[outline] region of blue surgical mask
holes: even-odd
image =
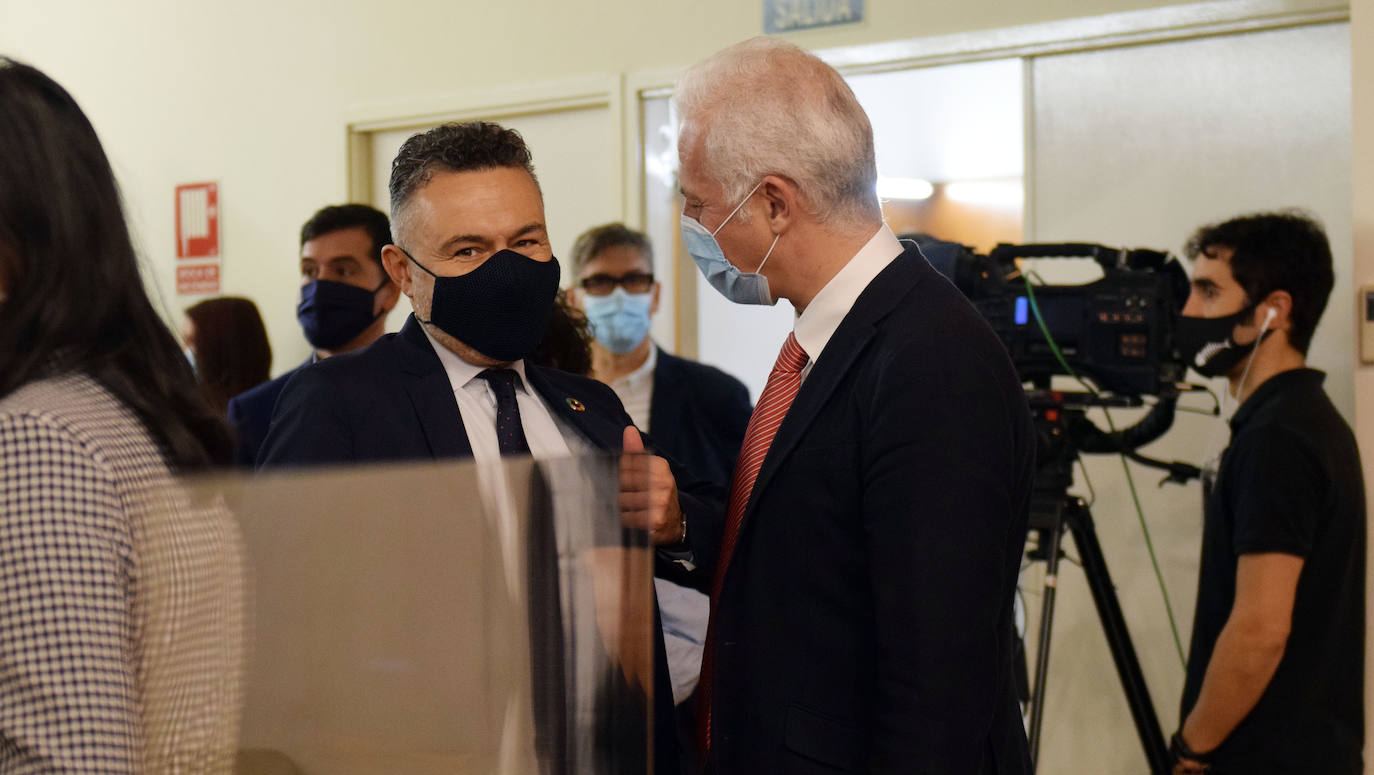
[[[617,286],[612,293],[604,296],[582,294],[583,305],[597,342],[612,352],[618,354],[628,353],[641,343],[648,334],[650,327],[650,315],[653,293],[629,294],[622,287]]]
[[[708,231],[700,222],[684,214],[680,216],[681,233],[687,250],[710,285],[732,302],[743,304],[772,305],[777,302],[771,294],[767,279],[760,272],[777,243],[781,235],[776,235],[768,251],[754,272],[745,274],[727,260],[715,236],[735,215],[762,184],[761,180],[731,212],[713,232]]]

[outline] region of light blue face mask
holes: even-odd
[[[759,274],[781,235],[776,235],[768,251],[754,272],[745,274],[727,260],[715,236],[735,215],[762,184],[761,180],[732,211],[713,232],[708,231],[700,222],[684,214],[680,216],[681,233],[686,248],[709,284],[729,300],[739,304],[774,305],[776,301],[771,294],[766,276]]]
[[[612,352],[618,354],[628,353],[641,343],[648,334],[650,327],[650,313],[652,305],[652,292],[637,294],[627,293],[623,287],[617,286],[612,293],[604,296],[582,294],[583,305],[597,342]]]

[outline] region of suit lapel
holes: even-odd
[[[678,417],[670,417],[665,413],[672,407],[686,407],[683,394],[685,387],[676,357],[660,350],[654,374],[649,426],[645,431],[652,433],[654,428],[683,428]]]
[[[847,326],[842,324],[826,346],[824,356],[814,364],[777,432],[762,464],[743,517],[745,525],[760,496],[835,390],[863,349],[876,333],[876,329],[869,325]]]
[[[454,393],[446,372],[419,324],[412,315],[406,322],[397,338],[397,351],[402,374],[402,381],[432,455],[434,459],[469,458],[473,456]]]
[[[821,357],[817,359],[777,432],[761,467],[742,519],[741,537],[763,493],[842,380],[877,332],[876,324],[898,304],[910,290],[934,272],[916,248],[912,248],[900,255],[872,281],[859,297],[825,347]]]
[[[609,420],[605,414],[589,403],[592,399],[586,395],[578,395],[564,387],[560,387],[550,380],[544,370],[527,362],[525,370],[531,387],[540,395],[552,416],[573,426],[594,446],[601,449],[618,450],[622,447],[623,427]]]

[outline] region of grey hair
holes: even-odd
[[[464,172],[500,168],[524,169],[538,184],[529,150],[519,132],[494,123],[479,120],[460,123],[447,123],[411,136],[402,145],[392,163],[389,190],[393,242],[399,245],[409,226],[408,205],[416,191],[428,184],[436,171]]]
[[[704,174],[722,187],[726,200],[736,204],[767,174],[780,175],[796,183],[811,214],[823,223],[845,224],[882,218],[876,191],[877,175],[872,127],[866,114],[840,74],[820,59],[787,42],[761,36],[734,45],[689,68],[677,86],[673,97],[683,122],[692,122],[703,134]],[[740,218],[748,218],[747,207],[741,209]]]

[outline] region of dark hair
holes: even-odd
[[[1231,272],[1246,294],[1249,303],[1258,304],[1276,290],[1286,291],[1292,298],[1290,344],[1305,355],[1334,285],[1333,264],[1331,250],[1322,226],[1314,217],[1298,209],[1277,212],[1252,214],[1200,228],[1188,241],[1185,251],[1190,260],[1214,247],[1228,247],[1234,252],[1230,260]]]
[[[404,142],[393,161],[389,183],[390,209],[394,220],[414,192],[429,182],[435,171],[464,172],[506,167],[525,170],[536,180],[530,152],[519,132],[490,122],[473,121],[460,123],[447,123],[414,135]]]
[[[588,320],[581,310],[570,304],[564,292],[559,290],[544,337],[529,359],[535,364],[585,376],[590,374],[592,366],[591,345],[592,337]]]
[[[382,248],[391,242],[390,221],[386,214],[370,206],[361,204],[328,205],[318,211],[302,226],[300,234],[300,244],[302,248],[306,242],[329,233],[350,228],[362,228],[372,241],[372,249],[369,255],[379,266],[383,266],[381,255]]]
[[[232,444],[227,427],[200,394],[178,342],[155,311],[144,288],[113,172],[92,126],[69,93],[37,69],[0,56],[0,273],[8,298],[0,304],[0,398],[35,380],[63,372],[82,372],[94,378],[141,418],[175,470],[188,471],[231,462]]]
[[[196,374],[202,393],[218,411],[224,412],[231,398],[267,380],[270,375],[272,355],[265,327],[256,306],[251,300],[237,297],[220,297],[201,301],[186,309],[186,314],[195,327],[190,345],[194,350]]]
[[[572,248],[572,271],[574,275],[578,274],[593,258],[609,248],[625,246],[637,249],[643,254],[652,272],[653,262],[653,253],[651,244],[647,236],[643,233],[629,228],[622,223],[616,222],[593,227],[577,237]]]

